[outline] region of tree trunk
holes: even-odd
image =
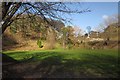
[[[12,18],[21,5],[21,2],[16,4],[17,5],[13,5],[14,9],[11,10],[11,14],[10,12],[8,16],[7,12],[9,11],[10,5],[13,3],[8,3],[8,5],[5,5],[7,4],[3,2],[2,5],[2,19],[3,23],[1,28],[0,26],[0,32],[1,30],[3,34],[4,32],[8,26],[11,26],[9,25],[13,22]]]
[[[65,39],[63,39],[63,49],[65,49],[66,48]]]

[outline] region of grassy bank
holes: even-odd
[[[118,73],[118,51],[116,50],[88,50],[82,49],[84,50],[52,50],[34,51],[10,51],[2,52],[5,54],[22,63],[33,65],[37,68],[37,71],[35,71],[32,67],[31,69],[34,73],[38,72],[40,69],[41,68],[45,70],[48,69],[50,70],[47,70],[47,77],[116,77],[118,76],[117,71]],[[26,74],[31,72],[29,71],[29,69]],[[23,68],[22,70],[24,70]]]

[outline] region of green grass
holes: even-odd
[[[118,66],[118,51],[116,50],[87,50],[84,49],[80,50],[50,50],[34,51],[7,51],[2,53],[6,54],[11,57],[21,62],[32,63],[40,63],[42,64],[44,68],[50,66],[50,67],[55,66],[56,68],[55,72],[51,75],[54,75],[54,73],[61,72],[61,73],[68,72],[73,74],[71,75],[77,76],[84,75],[94,77],[116,77],[118,76],[117,72],[119,71]]]

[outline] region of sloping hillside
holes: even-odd
[[[3,41],[2,42],[2,46],[3,50],[39,50],[40,49],[37,44],[37,40],[35,39],[31,39],[30,37],[28,38],[29,37],[26,38],[22,36],[22,33],[15,33],[17,34],[10,33],[10,32],[9,28],[8,28],[3,35],[2,39]]]
[[[61,28],[64,27],[64,23],[63,23],[60,21],[55,20],[51,20],[49,21],[53,24],[50,26],[50,24],[46,24],[43,20],[40,19],[40,17],[36,17],[36,21],[32,22],[34,23],[29,22],[29,19],[18,20],[14,22],[7,28],[2,37],[2,49],[5,50],[38,50],[42,48],[39,48],[37,44],[37,40],[40,39],[40,38],[45,40],[47,36],[47,31],[48,27],[54,28],[55,31],[60,31]],[[20,17],[24,17],[27,15],[24,15]]]
[[[120,33],[119,31],[120,29],[120,25],[117,23],[113,24],[112,24],[107,27],[103,33],[101,33],[101,37],[105,38],[109,38],[111,40],[118,40],[118,37]]]
[[[89,41],[89,45],[91,45],[91,47],[96,48],[103,48],[101,49],[105,48],[114,49],[112,48],[117,49],[118,49],[120,45],[120,40],[119,39],[120,31],[119,33],[120,29],[120,25],[117,23],[115,23],[110,25],[103,31],[105,32],[99,33],[98,37],[97,34],[97,32],[92,32],[91,37],[95,38],[94,37],[96,38],[97,37],[104,39],[104,41],[90,42]]]

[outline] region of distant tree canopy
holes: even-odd
[[[24,33],[24,34],[32,32],[41,33],[45,34],[46,30],[49,26],[52,26],[50,27],[57,31],[60,32],[61,28],[65,26],[63,22],[61,21],[56,20],[52,20],[48,19],[48,21],[50,24],[46,23],[40,16],[36,16],[33,18],[32,19],[27,17],[27,14],[26,16],[25,14],[18,17],[22,19],[19,19],[13,22],[10,26],[10,30],[15,33],[20,32]],[[53,25],[50,25],[51,23]]]
[[[49,41],[53,42],[54,41],[49,38],[53,38],[56,39],[54,38],[59,39],[57,38],[59,33],[61,33],[62,28],[65,27],[64,23],[60,21],[54,20],[51,21],[47,20],[51,23],[53,23],[53,26],[49,25],[48,23],[44,22],[45,21],[41,19],[40,16],[37,16],[33,19],[36,19],[35,23],[33,20],[32,22],[30,18],[20,19],[17,20],[13,22],[10,26],[8,30],[14,34],[21,34],[21,36],[25,38],[36,39],[47,40],[48,43],[50,43]],[[28,17],[25,15],[21,15],[21,17]],[[50,29],[51,29],[53,30],[50,31]],[[49,34],[48,32],[49,31]]]
[[[53,20],[55,19],[59,21],[66,21],[66,18],[65,17],[61,15],[61,13],[70,14],[75,13],[79,14],[85,12],[89,12],[91,11],[87,9],[83,9],[85,10],[71,8],[67,5],[70,5],[75,4],[79,6],[77,7],[80,7],[80,3],[71,3],[55,2],[35,2],[29,3],[31,2],[27,3],[29,2],[2,2],[2,4],[1,3],[0,6],[2,5],[2,17],[2,21],[0,21],[2,23],[2,27],[0,27],[0,31],[1,29],[3,34],[4,32],[8,26],[10,26],[15,20],[16,22],[16,20],[21,18],[20,15],[25,14],[29,17],[27,18],[34,19],[32,18],[38,15],[46,22],[49,23],[48,19],[47,18],[51,19],[49,20]],[[58,29],[57,27],[56,29]]]

